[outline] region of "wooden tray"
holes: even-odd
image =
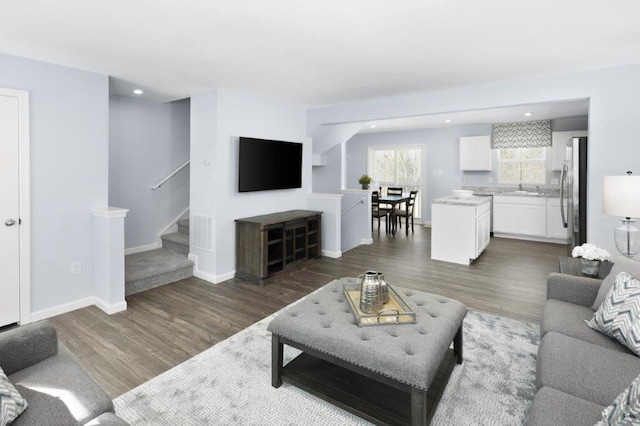
[[[343,286],[345,295],[355,319],[359,327],[377,325],[416,324],[416,313],[412,311],[406,303],[390,285],[389,288],[389,300],[378,313],[371,314],[363,312],[360,308],[360,286],[355,284],[346,284]]]

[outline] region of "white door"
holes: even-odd
[[[0,257],[1,261],[0,274],[0,326],[20,322],[20,266],[19,201],[19,173],[20,115],[20,101],[18,97],[6,96],[0,96]]]

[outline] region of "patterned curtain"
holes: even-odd
[[[492,149],[513,148],[548,147],[552,146],[551,123],[551,120],[534,121],[492,124]]]

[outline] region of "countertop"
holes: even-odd
[[[463,186],[462,189],[471,190],[473,191],[473,195],[478,196],[508,196],[554,198],[560,198],[560,191],[558,187],[540,187],[540,194],[534,195],[536,188],[524,188],[528,193],[517,193],[518,189],[517,187],[485,187]]]
[[[459,198],[452,196],[447,196],[439,198],[433,200],[433,204],[457,205],[466,206],[480,206],[490,202],[490,198],[479,196],[474,196],[466,198]]]

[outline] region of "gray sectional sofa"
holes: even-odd
[[[537,391],[528,418],[528,425],[593,425],[601,419],[601,413],[640,373],[640,358],[617,341],[587,326],[584,321],[592,318],[618,273],[624,271],[636,278],[640,277],[640,263],[621,257],[616,262],[609,276],[603,281],[596,279],[559,274],[551,274],[547,282],[547,300],[541,323],[541,340],[538,353],[536,372],[536,383]]]
[[[55,328],[47,320],[11,329],[0,333],[0,366],[21,395],[28,403],[26,410],[13,422],[11,426],[36,425],[74,425],[78,424],[105,425],[127,425],[127,423],[115,415],[113,403],[104,390],[95,383],[75,360],[73,356],[63,345],[59,345]]]

